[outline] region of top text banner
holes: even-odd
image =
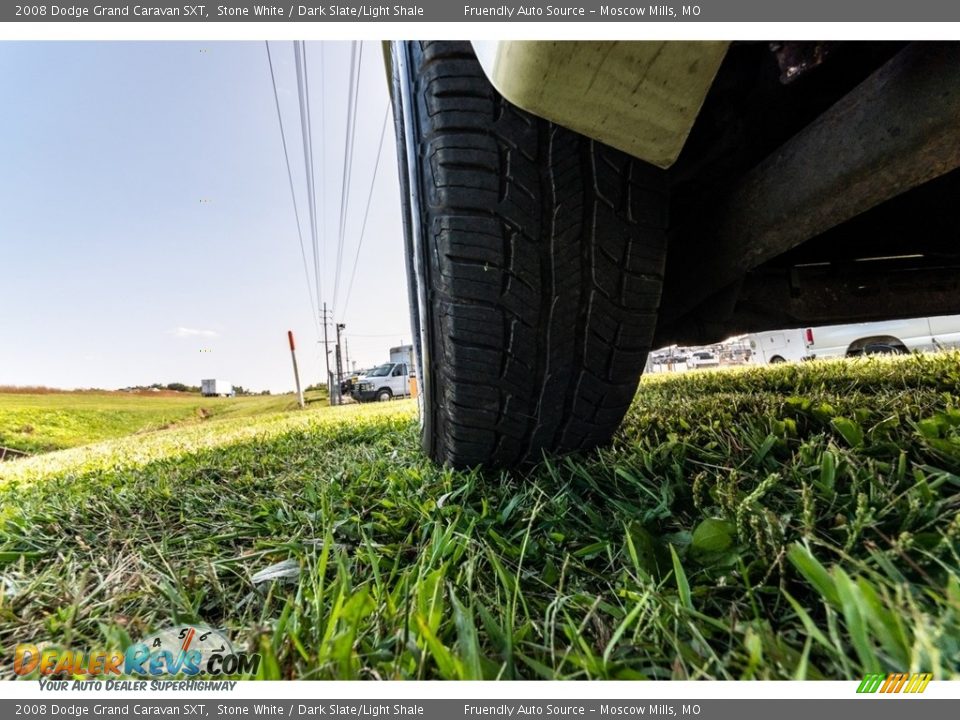
[[[536,0],[527,3],[490,0],[420,0],[401,3],[317,2],[255,2],[235,0],[221,4],[186,4],[164,0],[128,3],[117,1],[102,4],[85,0],[50,2],[46,0],[17,2],[0,2],[0,22],[338,22],[609,22],[613,23],[632,22],[897,22],[960,22],[960,3],[955,0],[858,0],[700,0],[699,4],[671,3],[608,2],[597,0],[551,4]]]

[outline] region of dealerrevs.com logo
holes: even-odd
[[[175,676],[181,675],[191,677],[202,675],[250,676],[257,674],[262,657],[257,653],[236,652],[226,637],[218,631],[207,627],[187,625],[163,630],[123,650],[109,649],[84,652],[39,647],[33,644],[20,644],[15,649],[14,672],[21,676],[37,672],[42,676],[107,676],[114,675],[152,677]]]

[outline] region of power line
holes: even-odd
[[[355,87],[357,83],[357,62],[358,42],[354,41],[351,46],[350,74],[348,83],[347,114],[345,129],[345,136],[344,155],[341,182],[341,189],[334,284],[333,305],[335,309],[342,267],[342,255],[345,238],[345,228],[352,170],[352,138],[355,119],[354,111],[355,105]],[[360,52],[362,52],[362,43],[359,43]]]
[[[363,42],[353,41],[351,57],[350,92],[348,100],[346,136],[341,194],[341,202],[336,271],[334,284],[333,305],[335,309],[342,267],[342,256],[345,237],[347,211],[349,203],[350,187],[351,182],[356,121],[356,109],[358,94],[360,70],[362,66]]]
[[[265,41],[268,62],[282,144],[285,160],[289,186],[295,215],[297,231],[301,252],[305,277],[311,309],[316,326],[317,334],[319,338],[319,324],[311,286],[298,210],[285,134],[279,102],[273,63],[268,41]]]
[[[297,91],[300,121],[308,199],[308,212],[310,224],[310,235],[313,254],[314,276],[314,285],[317,295],[317,303],[321,302],[321,280],[319,271],[317,223],[316,212],[312,139],[312,124],[310,119],[309,94],[306,65],[305,44],[301,41],[294,41],[293,46],[297,84]]]
[[[374,334],[364,334],[352,333],[346,334],[346,337],[361,338],[375,338],[394,337],[398,337],[403,338],[405,332],[400,332],[396,333]]]
[[[349,302],[356,273],[371,204],[372,197],[380,163],[390,106],[388,102],[384,112],[384,116],[374,168],[369,190],[354,262],[344,304],[344,308],[341,316],[345,317],[349,306]]]
[[[320,214],[318,218],[318,230],[320,237],[321,250],[320,261],[320,267],[325,268],[326,264],[326,203],[325,199],[326,191],[326,150],[325,119],[326,111],[325,88],[325,43],[320,43],[320,127],[321,147],[320,180]],[[318,308],[320,301],[318,299]]]
[[[305,42],[301,40],[301,47],[303,59],[305,93],[307,110],[308,132],[310,151],[311,181],[315,190],[311,196],[313,209],[316,216],[316,183],[314,170],[315,156],[312,135],[312,118],[310,94],[309,88],[308,67]],[[321,301],[323,279],[321,269],[320,249],[324,241],[321,216],[317,215],[316,234],[314,240],[314,255],[317,298],[318,308]],[[323,77],[321,72],[321,112],[322,114],[323,90]],[[322,115],[321,117],[321,142],[323,137]],[[323,174],[323,166],[321,162],[321,179]],[[321,183],[321,193],[323,192]]]

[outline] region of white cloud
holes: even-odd
[[[183,327],[178,327],[167,332],[181,338],[202,337],[218,337],[220,334],[212,330],[189,328]]]

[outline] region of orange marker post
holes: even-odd
[[[295,343],[292,331],[288,331],[288,339],[292,360],[299,407],[304,409],[305,403],[300,382],[297,362],[295,352]]]

